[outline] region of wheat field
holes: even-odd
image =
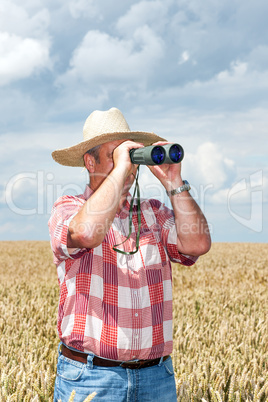
[[[176,378],[178,401],[268,401],[268,300],[267,296],[268,284],[268,245],[248,243],[215,243],[208,254],[200,258],[196,264],[190,268],[173,264],[173,285],[174,343],[173,360]],[[0,242],[1,261],[0,272],[1,277],[0,286],[0,402],[12,401],[52,401],[57,355],[58,339],[56,329],[56,324],[58,297],[58,285],[49,242],[28,242]]]

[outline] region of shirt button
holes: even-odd
[[[134,291],[134,295],[137,295],[137,291]]]
[[[138,313],[135,313],[135,317],[138,317]]]

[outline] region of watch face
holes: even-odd
[[[184,184],[183,189],[188,191],[192,188],[191,187],[188,181],[186,180],[184,180]]]

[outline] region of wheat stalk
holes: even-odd
[[[215,244],[207,255],[200,258],[194,267],[189,268],[173,264],[173,285],[174,349],[172,354],[174,367],[178,401],[240,401],[268,402],[268,302],[267,298],[268,258],[268,244],[241,244]],[[56,325],[58,298],[57,276],[48,242],[0,242],[1,261],[0,274],[0,331],[1,335],[0,354],[0,401],[33,402],[52,402],[56,371],[58,338]],[[86,398],[86,402],[93,399],[95,395],[91,394]]]

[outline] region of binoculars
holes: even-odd
[[[184,156],[184,151],[182,147],[178,144],[167,144],[165,145],[155,145],[147,146],[142,148],[134,149],[134,148],[130,150],[130,159],[133,164],[146,165],[160,165],[164,163],[170,164],[177,163],[181,162]]]

